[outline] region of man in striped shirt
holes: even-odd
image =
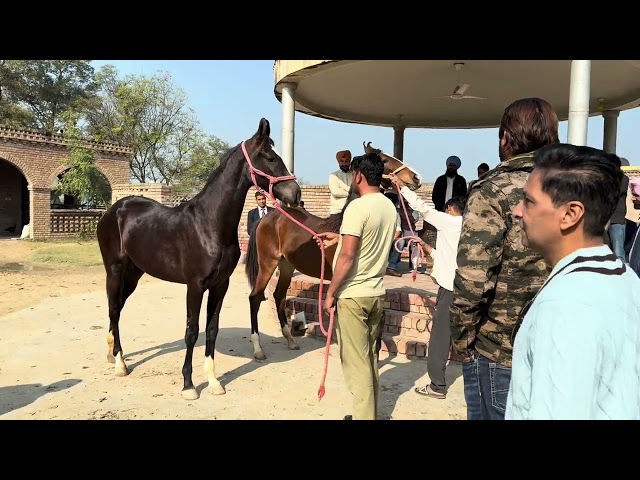
[[[605,228],[617,205],[622,174],[619,157],[590,147],[558,144],[541,148],[534,155],[534,168],[524,188],[524,198],[512,213],[521,222],[523,243],[542,254],[552,267],[551,273],[532,301],[522,309],[521,322],[516,324],[511,377],[505,419],[640,419],[640,280],[602,241]]]

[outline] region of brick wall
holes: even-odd
[[[38,131],[18,130],[0,125],[0,159],[4,160],[0,165],[13,164],[28,181],[30,196],[30,238],[45,238],[51,235],[50,196],[51,186],[57,177],[65,168],[64,163],[68,156],[67,141],[60,135],[46,135]],[[129,164],[132,152],[131,148],[121,145],[89,141],[86,146],[94,150],[97,167],[106,178],[111,186],[129,182],[130,170]],[[23,225],[19,225],[15,231],[20,232]],[[0,203],[7,202],[0,198]]]

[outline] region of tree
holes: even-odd
[[[175,192],[182,195],[192,195],[198,192],[204,185],[213,171],[219,166],[221,159],[230,147],[227,143],[214,136],[209,136],[207,140],[201,142],[195,146],[185,160],[184,164],[175,172],[173,184]]]
[[[0,60],[0,123],[13,128],[20,129],[29,129],[35,127],[35,120],[32,112],[19,104],[13,96],[13,92],[16,90],[16,86],[19,81],[19,77],[10,67],[10,61],[4,60]]]
[[[58,182],[55,188],[56,192],[72,196],[85,201],[90,205],[108,207],[111,200],[111,189],[107,181],[95,165],[94,151],[88,147],[80,129],[76,127],[78,120],[78,114],[68,113],[63,117],[65,121],[65,136],[68,146],[69,155],[65,163],[68,168]]]
[[[20,124],[24,127],[39,128],[51,133],[64,125],[63,117],[67,111],[82,112],[95,95],[96,87],[94,79],[94,70],[89,60],[3,60],[3,67],[0,72],[3,92],[3,96],[6,100],[4,118],[15,124]]]
[[[101,95],[100,100],[92,103],[87,112],[87,127],[90,135],[98,140],[128,144],[133,150],[133,158],[131,164],[132,177],[143,183],[149,181],[171,183],[176,175],[185,168],[194,149],[203,144],[204,136],[200,130],[193,110],[187,107],[187,100],[185,92],[174,85],[169,73],[161,73],[149,78],[133,75],[120,79],[115,68],[109,65],[102,68],[96,75]]]

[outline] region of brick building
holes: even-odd
[[[84,219],[100,217],[100,212],[55,210],[51,210],[51,190],[58,176],[66,170],[65,161],[68,157],[67,143],[62,135],[47,135],[37,131],[13,129],[0,125],[0,234],[5,234],[15,225],[14,235],[20,235],[24,225],[30,225],[30,238],[37,239],[68,235],[74,233],[74,224],[82,223]],[[122,145],[90,141],[86,144],[95,151],[96,165],[98,169],[104,176],[113,190],[115,185],[129,184],[132,149]]]

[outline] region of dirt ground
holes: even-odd
[[[0,419],[340,419],[351,412],[351,398],[345,387],[336,345],[331,346],[325,398],[318,402],[317,393],[322,374],[324,343],[314,338],[296,337],[300,350],[290,352],[266,301],[261,305],[260,322],[262,345],[268,360],[258,362],[253,359],[249,333],[248,286],[241,265],[234,274],[222,310],[215,358],[217,375],[228,393],[217,397],[204,390],[198,400],[188,401],[181,398],[182,379],[181,370],[184,359],[185,287],[144,276],[122,312],[121,337],[130,374],[126,377],[114,377],[112,364],[106,362],[108,319],[103,267],[99,265],[74,266],[32,262],[33,242],[0,239]],[[400,356],[389,356],[383,352],[380,358],[381,397],[379,411],[381,419],[466,419],[460,365],[451,363],[447,371],[449,390],[446,400],[424,398],[413,392],[413,388],[428,381],[425,360],[412,361]],[[203,307],[200,336],[194,353],[193,378],[199,393],[207,384],[203,371],[204,343],[204,311]]]

